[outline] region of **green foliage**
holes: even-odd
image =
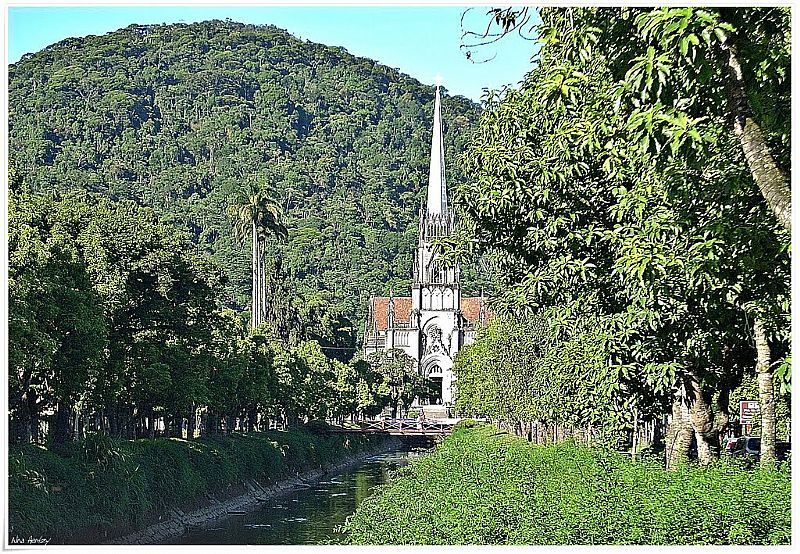
[[[35,434],[39,418],[47,409],[58,410],[52,444],[67,442],[72,414],[79,413],[92,423],[95,417],[116,436],[134,437],[134,428],[145,417],[175,421],[171,434],[181,436],[180,422],[205,407],[205,433],[230,432],[237,419],[250,430],[267,419],[287,426],[311,419],[342,418],[357,413],[375,415],[389,402],[389,395],[377,391],[387,380],[362,361],[350,365],[329,356],[317,340],[288,340],[264,325],[250,332],[241,315],[220,306],[223,275],[192,244],[185,232],[160,220],[154,211],[126,200],[114,201],[95,193],[77,190],[64,193],[10,194],[10,299],[14,310],[10,324],[10,386],[12,441],[41,441]],[[342,322],[334,319],[318,302],[301,314],[305,326],[318,316],[336,335]]]
[[[791,356],[786,356],[775,371],[776,378],[778,379],[779,385],[779,389],[781,394],[791,395]]]
[[[500,316],[479,332],[475,342],[458,352],[454,368],[458,384],[457,408],[461,413],[485,415],[514,427],[521,422],[536,422],[540,424],[584,429],[588,426],[613,430],[618,423],[615,413],[623,408],[623,396],[619,384],[624,379],[607,363],[608,351],[602,329],[586,322],[568,334],[564,328],[557,332],[552,321],[542,317],[530,317],[520,320]]]
[[[468,429],[476,427],[482,425],[476,421],[472,419],[463,418],[458,421],[454,427],[454,431],[461,429]]]
[[[12,418],[27,426],[42,409],[56,406],[69,410],[79,403],[133,402],[143,406],[161,405],[183,407],[188,399],[175,395],[195,393],[191,386],[179,387],[199,378],[193,361],[201,344],[208,338],[211,316],[216,306],[212,291],[220,284],[215,270],[197,256],[184,234],[158,220],[154,212],[129,201],[116,201],[80,190],[62,194],[11,194],[10,200],[9,234],[10,298],[16,312],[10,323],[10,359],[14,378],[10,383]]]
[[[380,378],[377,394],[380,399],[377,403],[390,406],[392,410],[392,417],[398,417],[409,407],[415,398],[424,397],[429,385],[428,380],[421,376],[416,369],[414,360],[401,349],[391,349],[387,350],[380,350],[368,356],[366,361]]]
[[[789,354],[790,237],[779,224],[744,153],[741,135],[729,122],[744,107],[730,103],[733,86],[728,70],[733,28],[746,76],[748,102],[762,99],[765,106],[787,101],[788,11],[781,9],[650,9],[550,8],[540,10],[542,46],[536,63],[519,88],[488,96],[479,127],[462,159],[465,172],[473,177],[455,189],[461,215],[459,235],[445,245],[453,257],[465,252],[488,255],[498,271],[501,287],[493,300],[495,312],[521,317],[532,313],[552,320],[556,328],[569,330],[586,317],[596,317],[596,328],[588,333],[604,339],[608,364],[617,375],[617,412],[629,422],[634,411],[646,419],[660,419],[676,391],[687,390],[685,403],[700,395],[709,407],[696,427],[712,437],[714,424],[713,398],[724,398],[756,364],[751,332],[754,317],[766,322],[774,360]],[[769,139],[761,154],[774,153],[780,167],[788,163],[788,127],[772,120],[785,108],[757,112]],[[488,414],[506,411],[519,418],[526,398],[521,389],[501,384],[499,393],[480,392]],[[504,13],[496,23],[510,28],[526,20],[524,9]],[[494,349],[472,354],[488,366],[493,363]],[[561,340],[557,332],[538,340]],[[499,383],[516,375],[509,368]],[[762,77],[766,85],[762,91],[755,83]]]
[[[416,242],[416,212],[425,192],[435,90],[393,69],[350,54],[343,49],[303,41],[273,26],[246,25],[223,20],[189,24],[135,25],[101,36],[65,40],[9,66],[10,161],[18,167],[20,188],[36,191],[84,188],[152,207],[159,215],[187,230],[198,250],[211,257],[227,276],[221,300],[226,307],[244,309],[250,303],[250,255],[238,246],[228,210],[253,182],[272,189],[288,230],[288,244],[266,249],[267,272],[280,274],[268,301],[300,310],[322,290],[331,292],[324,311],[348,321],[353,329],[344,345],[331,336],[315,337],[326,330],[315,322],[303,322],[300,339],[319,339],[322,345],[354,349],[370,292],[385,293],[410,286],[411,258],[408,254]],[[451,160],[463,149],[478,117],[477,105],[463,97],[443,97],[446,156]],[[474,268],[465,267],[464,284],[486,288],[485,282],[474,278]],[[464,179],[459,167],[448,165],[448,179],[452,185]],[[300,324],[278,321],[282,314],[274,314],[273,322],[295,328]]]
[[[485,426],[458,429],[440,447],[401,470],[398,478],[361,504],[347,527],[347,541],[352,544],[515,544],[519,545],[578,544],[789,544],[791,536],[791,477],[788,471],[745,470],[723,462],[707,469],[688,467],[668,472],[654,465],[632,462],[621,456],[564,443],[543,448]]]
[[[348,436],[311,434],[301,429],[288,432],[267,432],[188,441],[175,439],[124,441],[96,434],[76,445],[76,454],[70,457],[61,457],[37,446],[12,447],[9,454],[9,504],[10,534],[22,536],[49,536],[57,543],[86,539],[95,541],[116,530],[138,526],[174,507],[188,506],[209,494],[224,494],[233,485],[248,479],[255,479],[266,485],[301,471],[327,467],[346,457],[374,445],[381,438],[363,435]]]

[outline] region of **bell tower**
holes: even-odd
[[[413,279],[412,302],[414,310],[458,310],[460,306],[460,269],[458,265],[446,267],[438,260],[438,250],[434,243],[436,239],[448,236],[454,231],[455,220],[454,214],[448,207],[442,134],[440,90],[437,85],[435,99],[433,132],[426,205],[421,206],[420,213],[418,242],[413,265]]]
[[[437,83],[435,98],[429,174],[426,201],[420,210],[419,235],[413,266],[412,307],[411,319],[419,330],[420,371],[424,376],[441,383],[441,395],[433,402],[448,403],[452,402],[452,376],[453,358],[461,345],[460,335],[461,313],[460,269],[458,265],[445,266],[439,259],[439,249],[435,244],[435,240],[452,235],[455,225],[454,213],[449,209],[446,186],[440,88]]]

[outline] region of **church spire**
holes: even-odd
[[[442,135],[440,89],[441,77],[437,77],[432,141],[426,209],[428,214],[439,214],[448,213],[445,175],[444,150]]]

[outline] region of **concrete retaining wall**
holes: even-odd
[[[265,501],[300,487],[309,482],[314,482],[337,473],[374,455],[398,449],[402,442],[395,437],[390,437],[378,447],[348,458],[330,467],[309,471],[286,479],[269,487],[264,487],[253,479],[242,483],[248,492],[225,499],[219,499],[212,495],[206,495],[210,505],[186,513],[177,507],[164,514],[164,520],[140,530],[103,543],[104,544],[158,544],[182,535],[192,528],[207,528],[222,519],[230,516],[229,512],[251,511],[257,508]]]

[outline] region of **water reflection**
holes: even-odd
[[[375,487],[389,481],[392,472],[408,463],[409,459],[421,454],[425,449],[413,449],[375,456],[341,474],[313,484],[309,487],[295,490],[265,502],[264,506],[246,514],[233,516],[215,523],[213,528],[194,531],[175,540],[172,544],[326,544],[338,542],[342,535],[335,531],[357,507],[361,502],[375,492]]]

